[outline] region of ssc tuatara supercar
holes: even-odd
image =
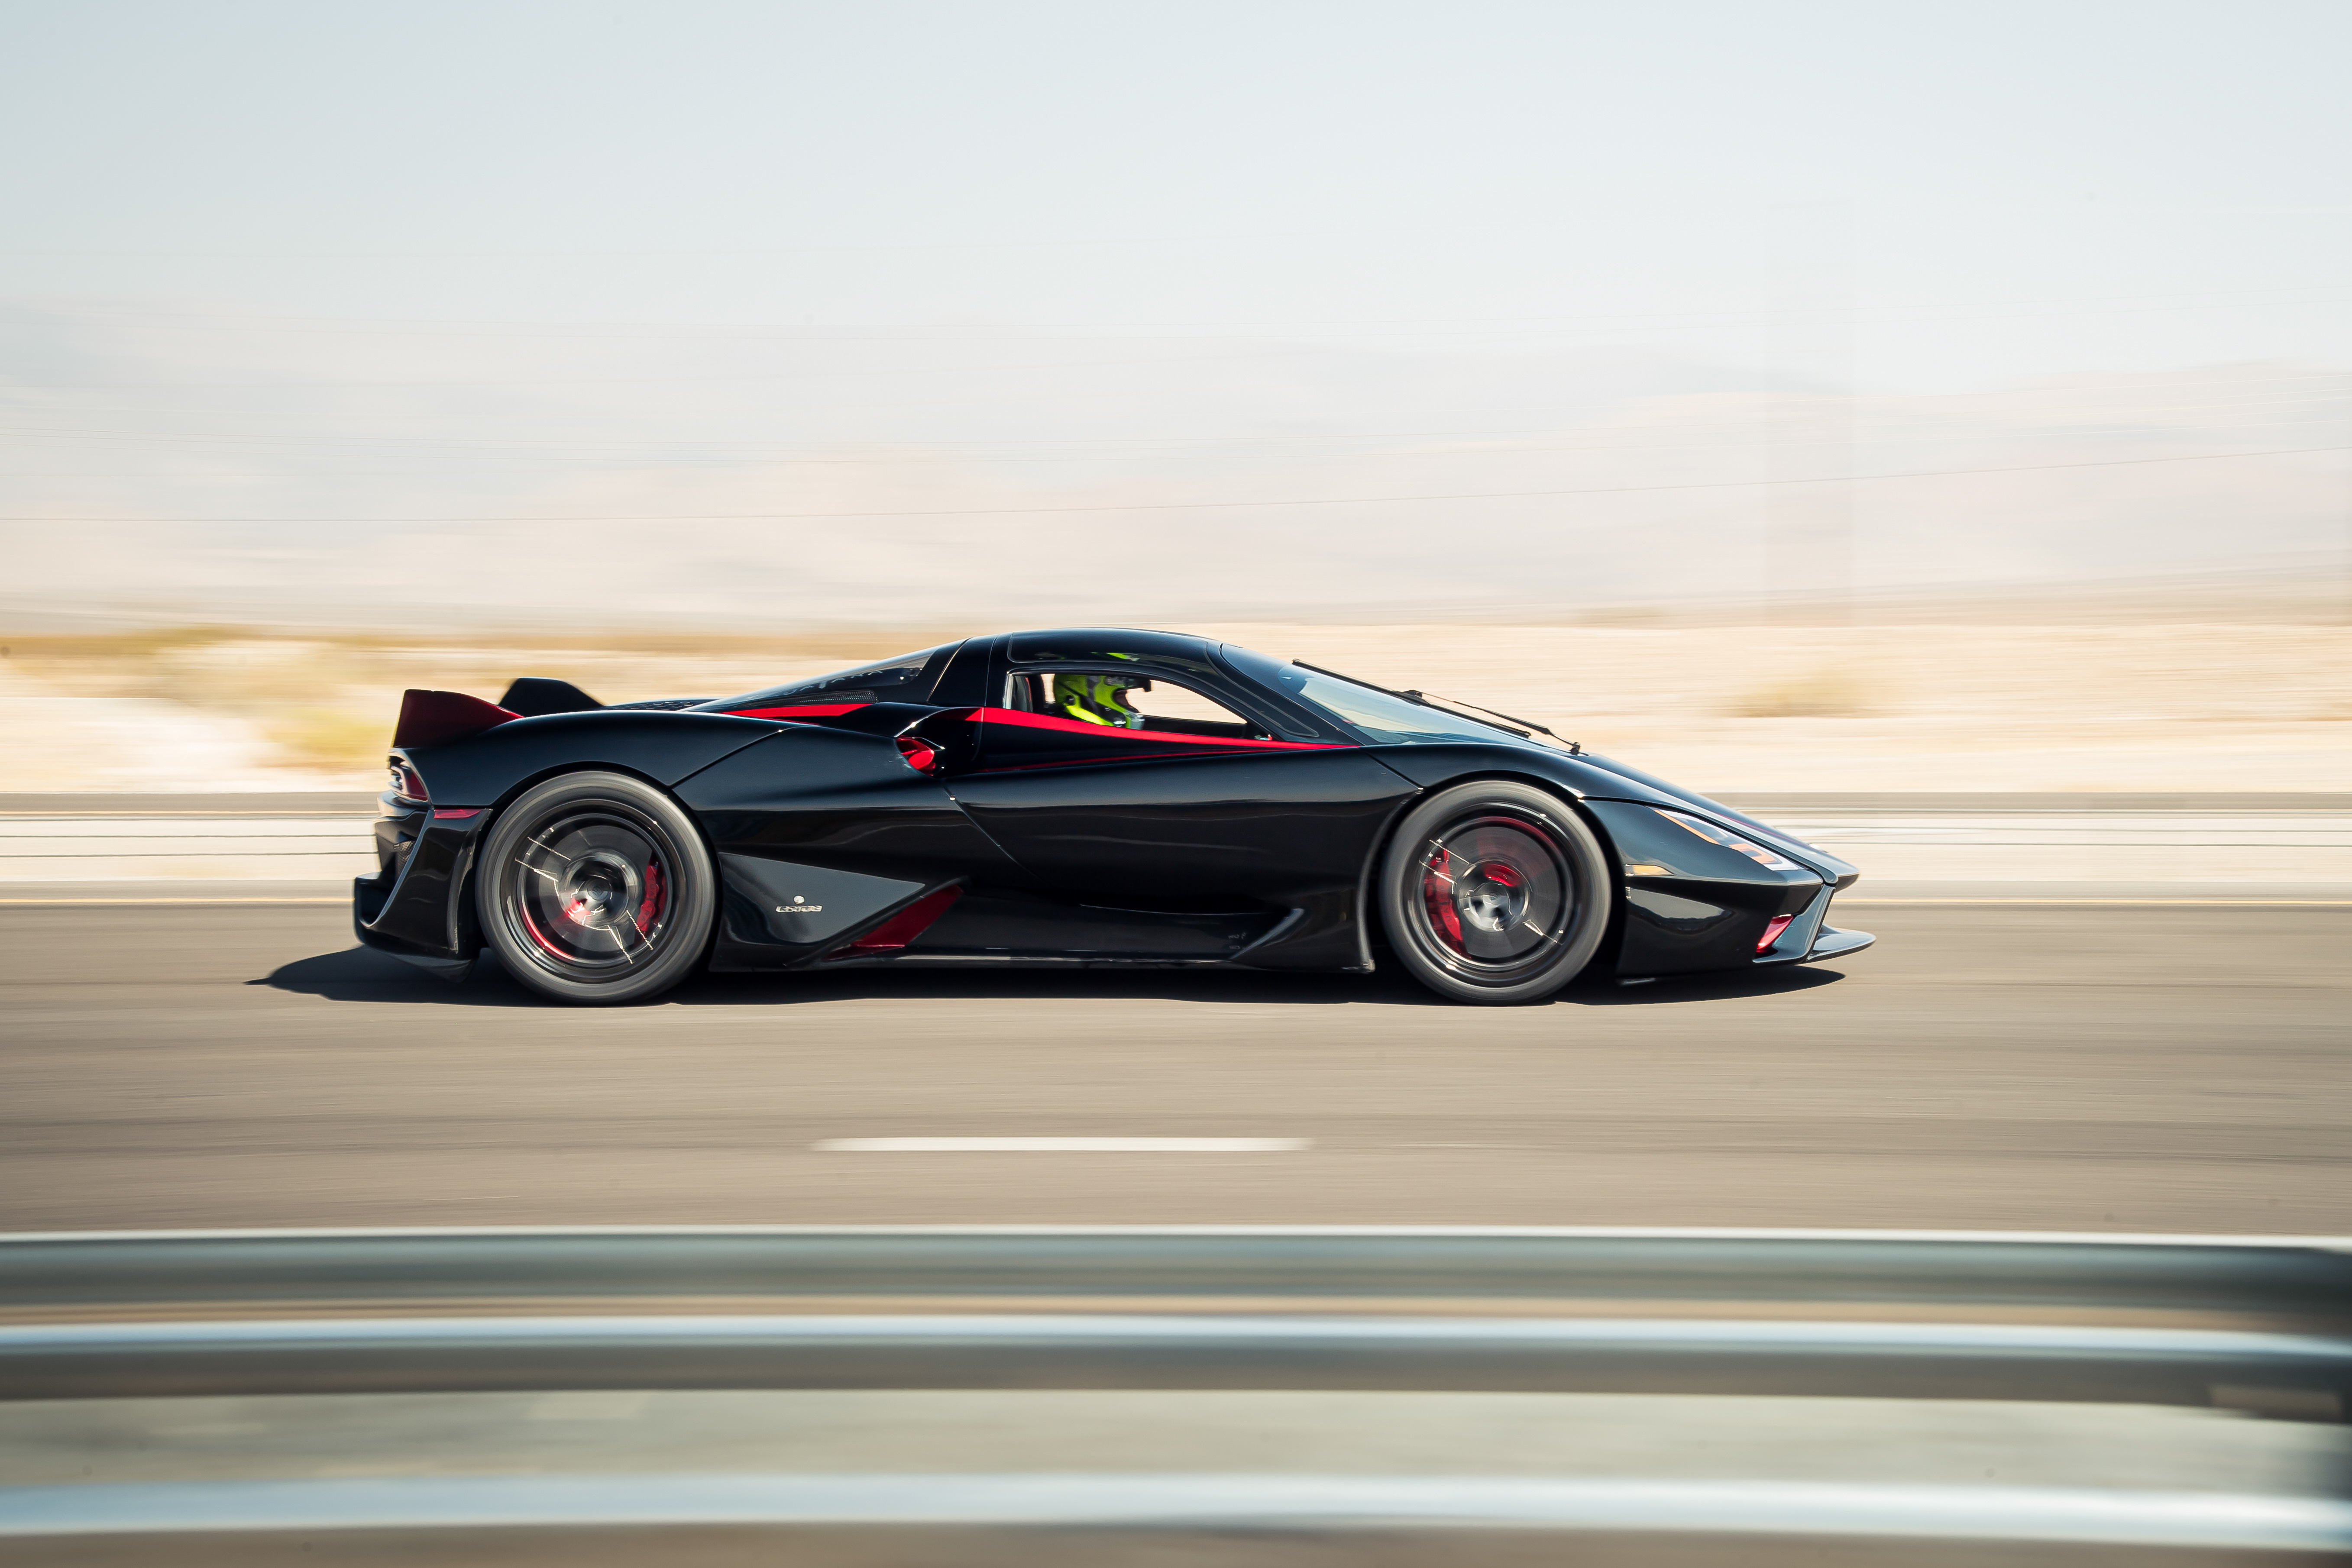
[[[364,943],[458,979],[486,946],[528,987],[560,1002],[612,1003],[651,997],[695,971],[829,970],[880,965],[1192,966],[1365,973],[1388,957],[1442,996],[1466,1003],[1534,1002],[1585,972],[1627,980],[1843,957],[1873,940],[1827,924],[1831,899],[1858,878],[1853,866],[1735,811],[1501,714],[1412,690],[1393,690],[1196,637],[1116,628],[985,636],[739,697],[603,704],[560,679],[517,679],[496,705],[459,693],[412,690],[404,696],[375,831],[380,873],[354,884],[354,924]]]

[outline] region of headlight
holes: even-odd
[[[1769,869],[1804,872],[1808,869],[1777,851],[1746,839],[1711,823],[1678,812],[1653,807],[1659,816],[1699,837],[1745,855]]]

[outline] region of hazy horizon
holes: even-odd
[[[0,616],[226,616],[717,617],[730,624],[1332,616],[1563,616],[1612,606],[1982,590],[2262,572],[2352,580],[2352,110],[2336,83],[2352,14],[2323,5],[1930,8],[1675,6],[1260,7],[419,5],[399,11],[270,5],[19,6],[0,18],[0,527],[15,567]]]

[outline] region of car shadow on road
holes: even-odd
[[[1451,1006],[1391,963],[1371,974],[1292,974],[1239,970],[854,970],[818,973],[697,974],[646,1005],[782,1005],[859,999],[993,1000],[1170,1000],[1226,1005]],[[491,954],[484,953],[462,982],[446,981],[374,950],[358,946],[291,962],[248,984],[336,1002],[474,1006],[551,1006],[515,981]],[[1580,980],[1554,996],[1548,1005],[1654,1006],[1809,991],[1844,978],[1838,970],[1778,966],[1751,972],[1671,977],[1630,986],[1607,979]]]

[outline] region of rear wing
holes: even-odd
[[[417,689],[406,689],[392,744],[396,748],[441,745],[474,735],[519,718],[600,710],[605,706],[569,682],[545,678],[515,679],[496,705],[463,693]]]
[[[405,690],[392,744],[394,748],[428,747],[446,744],[475,735],[525,715],[462,693],[415,689]]]

